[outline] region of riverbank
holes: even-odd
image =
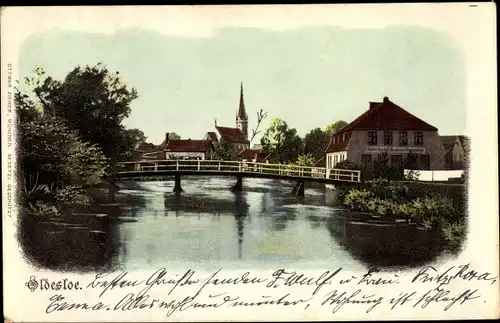
[[[363,215],[356,218],[346,218],[346,238],[357,253],[373,258],[382,257],[407,258],[415,260],[435,255],[437,250],[442,250],[456,255],[460,251],[466,238],[467,228],[467,193],[466,186],[462,184],[454,184],[415,182],[399,182],[384,180],[374,180],[365,183],[359,187],[344,187],[340,186],[336,188],[337,197],[336,202],[352,211]]]

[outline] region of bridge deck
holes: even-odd
[[[142,178],[173,175],[177,174],[182,175],[201,175],[234,176],[266,178],[273,178],[293,180],[304,180],[327,183],[344,182],[352,182],[357,183],[361,181],[359,170],[329,169],[321,167],[313,167],[283,164],[275,164],[234,161],[202,160],[159,160],[155,161],[125,162],[120,164],[120,169],[116,176],[120,178]]]

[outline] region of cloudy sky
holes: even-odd
[[[101,62],[113,71],[119,71],[124,82],[138,90],[139,98],[133,103],[131,116],[125,121],[127,126],[141,129],[152,143],[160,144],[166,132],[176,132],[184,138],[200,138],[211,129],[216,117],[219,125],[234,126],[236,110],[238,106],[240,81],[244,83],[245,101],[250,120],[250,128],[254,127],[257,111],[262,109],[270,115],[263,126],[267,127],[272,117],[281,117],[302,136],[314,127],[324,128],[330,122],[341,119],[349,122],[368,109],[368,101],[380,101],[384,96],[436,127],[442,135],[463,133],[465,128],[466,96],[465,58],[455,39],[446,33],[427,28],[401,25],[370,29],[313,25],[283,30],[273,30],[255,27],[224,27],[215,29],[211,35],[195,36],[170,35],[139,27],[127,27],[110,34],[60,29],[31,34],[20,46],[19,73],[21,77],[29,75],[36,65],[42,66],[53,77],[61,79],[77,65],[93,65]]]

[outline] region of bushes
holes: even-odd
[[[385,218],[391,221],[398,219],[404,219],[411,223],[415,223],[422,226],[427,229],[436,230],[440,235],[442,240],[447,248],[451,250],[459,250],[462,242],[464,241],[466,233],[466,227],[463,223],[463,211],[459,207],[455,207],[451,199],[430,191],[425,192],[419,191],[419,196],[415,196],[415,192],[410,190],[406,184],[398,183],[382,179],[367,182],[363,189],[350,189],[345,191],[345,196],[342,203],[351,210],[369,213],[372,215]]]
[[[452,223],[446,223],[442,226],[441,230],[441,234],[443,239],[445,243],[448,247],[450,251],[454,252],[458,252],[462,247],[462,243],[466,240],[467,230],[467,225],[462,221]]]
[[[344,199],[344,205],[348,206],[351,210],[362,211],[368,203],[368,202],[374,198],[374,194],[371,192],[367,190],[350,190],[350,191],[346,193],[346,195]]]

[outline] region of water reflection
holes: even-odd
[[[345,243],[345,211],[333,205],[335,194],[318,185],[306,185],[306,197],[299,198],[291,194],[294,183],[275,180],[257,179],[244,179],[243,192],[231,193],[235,178],[188,177],[182,181],[184,192],[180,194],[173,193],[173,182],[128,182],[118,183],[118,190],[97,193],[96,201],[86,212],[93,213],[103,213],[109,215],[109,223],[99,228],[91,225],[62,224],[52,219],[50,224],[31,219],[23,221],[21,230],[25,252],[32,257],[39,266],[63,270],[105,270],[121,268],[132,269],[142,269],[160,266],[190,265],[205,266],[283,267],[287,262],[296,266],[309,266],[327,268],[338,266],[354,270],[364,270],[372,261],[360,258]]]

